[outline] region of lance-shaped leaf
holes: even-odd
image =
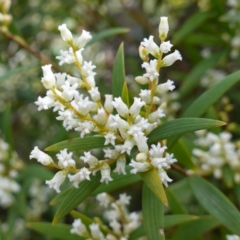
[[[214,186],[207,181],[197,176],[191,176],[188,180],[194,195],[202,206],[214,217],[220,222],[224,225],[235,234],[240,235],[240,213],[234,205],[229,201],[227,197]]]
[[[122,97],[122,93],[125,80],[125,76],[124,57],[124,46],[122,42],[117,52],[113,68],[112,83],[112,92],[114,97]]]
[[[185,225],[180,226],[174,233],[174,236],[170,239],[173,240],[192,240],[204,233],[216,227],[220,224],[216,219],[211,216],[199,216],[199,218],[197,219],[184,224]]]
[[[94,35],[92,39],[87,43],[85,47],[86,47],[93,44],[93,43],[97,42],[102,39],[106,38],[110,38],[108,37],[120,34],[128,33],[130,30],[129,28],[125,28],[117,27],[116,28],[112,28],[104,30],[99,33]]]
[[[203,129],[207,129],[219,126],[222,126],[226,124],[224,122],[216,120],[200,118],[179,118],[181,119],[172,120],[165,123],[154,129],[148,136],[148,143],[153,143],[163,139],[166,139],[173,136],[177,135],[181,135],[190,132],[192,132]]]
[[[156,170],[155,169],[151,169],[151,170],[145,172],[139,173],[142,179],[146,185],[155,195],[155,196],[167,206],[168,206],[168,203],[166,195],[161,181]]]
[[[122,93],[122,99],[125,104],[129,107],[129,92],[127,84],[127,82],[125,81],[123,86]]]
[[[44,235],[55,239],[62,240],[67,240],[65,239],[72,240],[83,240],[86,238],[83,238],[75,234],[71,234],[70,231],[72,227],[70,225],[64,224],[60,224],[52,225],[51,223],[43,222],[29,222],[31,223],[27,223],[27,227],[40,233]]]
[[[68,193],[62,201],[55,215],[53,220],[53,224],[57,223],[58,221],[76,207],[94,191],[100,184],[100,174],[99,172],[93,177],[92,175],[90,181],[85,180],[79,184],[79,188],[71,188],[71,190],[68,190]]]
[[[182,117],[184,118],[193,117],[199,117],[213,104],[226,92],[235,84],[240,80],[240,71],[238,71],[226,77],[221,81],[209,89],[193,102],[193,103],[184,113]],[[168,140],[168,146],[169,148],[173,146],[173,145],[177,140],[180,136],[181,135],[173,137],[172,138]]]
[[[77,150],[88,150],[98,148],[103,148],[104,146],[105,138],[100,136],[90,136],[88,137],[80,138],[75,138],[63,141],[50,146],[45,149],[45,151],[59,151],[65,148],[66,148],[70,151]]]
[[[164,230],[163,232],[164,224],[164,208],[162,203],[149,188],[146,184],[144,184],[143,188],[142,203],[142,207],[143,217],[144,223],[143,221],[145,231],[147,236],[147,239],[152,240],[164,240]]]

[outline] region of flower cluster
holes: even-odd
[[[79,38],[73,38],[72,34],[65,24],[61,25],[59,28],[62,38],[69,46],[68,51],[60,51],[61,55],[56,58],[60,60],[60,65],[74,63],[77,67],[79,72],[79,76],[72,76],[66,73],[53,73],[50,65],[43,66],[43,76],[42,81],[43,85],[47,90],[46,97],[38,97],[36,103],[39,111],[53,108],[58,114],[57,120],[63,121],[63,126],[68,130],[72,129],[79,133],[82,138],[89,134],[95,134],[95,136],[103,136],[105,139],[104,159],[100,160],[89,151],[85,151],[80,158],[87,166],[80,169],[76,169],[76,162],[72,157],[73,153],[69,152],[66,148],[56,155],[58,162],[56,165],[50,156],[41,151],[36,146],[30,155],[30,158],[34,158],[44,165],[50,165],[61,170],[56,173],[53,179],[45,182],[51,187],[60,193],[60,186],[64,181],[67,175],[72,183],[77,188],[80,182],[86,179],[90,181],[90,173],[94,175],[97,171],[101,172],[101,182],[108,182],[113,180],[110,174],[111,170],[110,165],[116,161],[116,167],[113,171],[119,174],[126,174],[125,170],[125,166],[133,148],[137,148],[137,154],[129,163],[132,168],[131,173],[144,172],[154,168],[158,171],[159,176],[166,187],[171,180],[167,175],[165,170],[170,168],[171,164],[177,161],[172,154],[166,153],[167,147],[160,143],[149,146],[147,140],[147,136],[150,132],[161,124],[161,118],[166,117],[162,107],[167,103],[160,104],[160,96],[168,91],[172,91],[175,87],[172,80],[168,80],[164,83],[158,85],[158,80],[160,68],[170,66],[177,60],[182,60],[180,53],[176,50],[171,54],[167,54],[173,46],[169,41],[165,41],[169,30],[167,17],[161,17],[159,28],[159,35],[161,42],[160,47],[155,43],[152,36],[142,41],[139,50],[140,56],[143,61],[142,67],[147,71],[143,75],[136,77],[136,81],[142,85],[148,84],[150,89],[142,89],[131,105],[129,105],[120,97],[115,97],[109,94],[106,94],[103,101],[95,81],[95,65],[91,62],[86,61],[82,55],[85,45],[91,38],[90,33],[83,30]],[[149,53],[154,59],[150,60]],[[163,53],[167,55],[163,59]]]
[[[18,157],[17,153],[12,151],[11,151],[10,147],[4,140],[0,138],[0,183],[1,181],[0,188],[0,206],[6,208],[10,206],[14,203],[15,199],[14,194],[20,191],[20,186],[15,179],[18,175],[18,171],[23,167],[23,163],[22,162]]]
[[[84,237],[87,239],[105,240],[127,240],[130,233],[134,231],[136,228],[140,226],[141,222],[141,217],[139,213],[133,212],[129,213],[127,209],[127,205],[129,205],[131,197],[125,194],[120,194],[119,200],[115,201],[108,193],[102,193],[98,194],[96,198],[101,206],[102,206],[106,209],[103,215],[108,222],[110,227],[106,226],[98,219],[98,222],[94,222],[87,227],[80,219],[75,219],[72,225],[71,233]]]
[[[231,142],[231,134],[227,132],[223,132],[218,135],[214,134],[210,132],[207,133],[204,129],[200,131],[196,132],[198,138],[195,142],[201,149],[197,148],[193,149],[194,161],[199,165],[201,170],[203,174],[209,174],[213,173],[214,177],[218,179],[222,177],[223,173],[223,168],[228,165],[233,173],[235,182],[238,183],[240,182],[240,152],[234,143]]]
[[[236,235],[226,235],[227,240],[240,240],[240,237]]]

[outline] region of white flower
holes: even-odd
[[[159,39],[160,37],[161,41],[164,41],[167,37],[167,36],[169,29],[168,21],[168,17],[160,17],[159,32]]]
[[[104,157],[107,158],[116,159],[119,155],[118,151],[114,150],[116,149],[111,149],[107,148],[109,149],[103,149],[104,153],[105,153]]]
[[[121,225],[118,221],[114,220],[112,220],[109,224],[110,226],[113,230],[115,234],[121,234]]]
[[[108,194],[104,192],[99,194],[96,196],[96,198],[99,202],[100,205],[106,207],[104,208],[108,207],[109,204],[111,199],[110,198]]]
[[[104,108],[99,108],[98,111],[97,115],[96,115],[93,117],[99,124],[104,125],[106,124],[107,120],[107,116],[105,111]]]
[[[130,154],[130,153],[134,145],[134,144],[133,142],[129,140],[125,140],[124,144],[122,145],[116,145],[116,150],[122,153],[122,154],[126,152],[129,156]]]
[[[161,147],[160,143],[159,143],[156,145],[152,144],[151,147],[150,151],[149,152],[151,159],[156,158],[162,158],[163,156],[163,154],[167,148],[166,146]]]
[[[115,141],[116,137],[114,133],[110,132],[109,132],[103,137],[105,137],[105,141],[104,145],[108,145],[110,143],[113,145],[115,145]]]
[[[94,102],[100,101],[100,94],[98,90],[98,87],[94,87],[92,88],[88,91],[91,97]]]
[[[134,118],[139,115],[140,110],[146,103],[140,100],[142,99],[135,97],[134,98],[134,102],[131,107],[130,106],[129,112]]]
[[[72,100],[74,95],[78,93],[78,91],[76,90],[78,86],[78,84],[75,84],[71,86],[69,82],[67,80],[62,87],[63,90],[62,95],[61,97],[66,101],[68,102]]]
[[[74,43],[74,47],[79,48],[77,49],[84,47],[86,43],[90,40],[91,40],[92,37],[90,33],[84,30],[82,30],[82,34],[80,36]]]
[[[113,96],[109,94],[106,94],[105,97],[105,101],[104,106],[105,110],[109,113],[112,113],[113,109],[112,100],[113,102]]]
[[[84,121],[82,122],[78,122],[78,124],[76,128],[75,129],[76,131],[80,131],[81,132],[81,136],[80,134],[81,138],[82,138],[87,134],[91,133],[93,131],[94,127],[95,127],[93,123],[89,121]]]
[[[131,196],[129,196],[125,193],[121,194],[120,195],[119,200],[116,201],[117,204],[124,206],[125,205],[129,205],[130,204]]]
[[[56,81],[55,76],[52,71],[51,68],[52,65],[50,64],[48,65],[42,66],[43,73],[43,77],[41,81],[46,89],[49,89],[55,86],[56,85]]]
[[[79,95],[75,95],[75,101],[74,99],[71,103],[73,106],[76,105],[78,110],[79,111],[81,115],[86,116],[92,108],[93,106],[93,102],[91,101],[89,101],[89,97],[85,97],[81,94]]]
[[[160,178],[162,182],[165,186],[166,187],[168,187],[168,182],[172,182],[173,180],[169,178],[166,172],[162,169],[158,171],[159,178]]]
[[[84,49],[85,48],[82,48],[77,51],[76,52],[77,59],[80,64],[82,65],[83,61],[82,52]]]
[[[59,116],[55,118],[58,120],[62,120],[63,122],[63,126],[66,128],[71,120],[73,119],[73,115],[72,111],[67,109],[68,110],[60,111],[58,112]]]
[[[66,149],[59,151],[61,152],[56,155],[56,157],[57,157],[59,161],[58,162],[59,167],[62,168],[66,168],[68,167],[75,168],[75,162],[72,158],[73,153],[72,152],[68,153],[67,154],[67,149],[65,148]]]
[[[160,46],[160,51],[163,53],[168,53],[171,49],[172,45],[173,46],[170,42],[171,41],[165,41],[167,42],[162,42]]]
[[[67,173],[67,171],[61,170],[63,171],[59,171],[54,175],[53,179],[49,180],[47,180],[45,181],[48,186],[49,184],[49,188],[51,188],[55,189],[57,193],[60,193],[61,192],[59,188],[60,186],[64,181],[66,177]]]
[[[147,139],[148,139],[147,137],[142,135],[143,136],[134,136],[134,139],[137,145],[139,151],[142,152],[147,153],[148,151]]]
[[[108,164],[107,163],[103,163],[105,164],[101,167],[100,172],[101,170],[101,178],[100,182],[104,182],[105,181],[108,185],[108,182],[113,180],[110,175],[110,168]]]
[[[121,97],[116,97],[115,97],[113,102],[112,100],[112,104],[117,111],[119,115],[123,117],[127,117],[128,115],[128,108],[126,104],[122,101]]]
[[[84,161],[84,162],[89,164],[90,167],[94,167],[98,165],[98,159],[92,155],[91,154],[90,150],[89,152],[84,152],[84,156],[81,156],[80,159]]]
[[[227,240],[240,240],[240,237],[236,235],[227,235],[226,234]]]
[[[147,157],[146,153],[141,152],[137,154],[136,157],[136,161],[139,162],[146,162],[147,161]]]
[[[93,223],[90,225],[89,226],[91,233],[93,239],[104,240],[105,238],[102,232],[100,231],[99,226],[97,223]]]
[[[141,89],[140,92],[139,96],[140,96],[143,101],[148,104],[151,103],[151,90],[147,89]]]
[[[162,61],[161,60],[161,65],[162,67],[166,67],[172,65],[175,61],[180,60],[182,60],[182,57],[178,50],[174,50],[176,51],[164,57]]]
[[[66,63],[67,64],[71,64],[75,62],[75,58],[73,54],[73,49],[70,47],[68,51],[66,51],[60,50],[60,56],[57,56],[56,59],[60,60],[59,65],[61,66]]]
[[[92,64],[92,61],[88,62],[84,61],[82,68],[82,72],[85,77],[93,75],[95,75],[95,73],[93,71],[94,68],[95,70],[96,66]]]
[[[139,47],[139,54],[140,58],[144,61],[147,61],[148,59],[148,55],[149,53],[146,47],[145,49],[141,44]]]
[[[34,158],[38,160],[37,161],[44,165],[48,165],[52,163],[53,163],[53,161],[51,157],[47,154],[40,150],[39,150],[37,146],[36,145],[32,151],[31,151],[30,155],[30,159]]]
[[[132,174],[136,174],[138,172],[144,172],[149,170],[150,168],[150,164],[147,162],[137,162],[132,159],[129,165],[130,166],[134,168],[130,171]]]
[[[91,172],[86,168],[84,167],[80,169],[80,171],[73,175],[70,175],[69,173],[68,177],[71,183],[72,181],[73,183],[73,185],[75,188],[79,188],[79,186],[78,186],[81,181],[86,180],[84,179],[90,180],[89,174],[90,176]]]
[[[142,64],[142,68],[145,68],[147,73],[146,73],[142,76],[149,78],[151,82],[155,79],[157,79],[159,75],[159,73],[158,73],[156,68],[157,66],[157,60],[155,59],[153,60],[151,60],[150,63],[145,62]]]
[[[39,96],[37,101],[35,103],[38,107],[38,111],[41,111],[42,109],[46,110],[52,107],[55,101],[54,98],[46,96],[43,98]]]
[[[139,83],[140,84],[144,85],[149,83],[149,78],[147,77],[139,76],[135,78],[135,81]]]
[[[124,174],[125,176],[126,172],[125,170],[126,162],[126,157],[125,155],[121,155],[117,160],[116,165],[116,167],[113,171],[113,172],[117,172],[119,174]]]
[[[80,236],[83,236],[88,232],[86,226],[82,223],[81,219],[75,219],[72,225],[73,228],[69,231],[73,234],[76,234]]]
[[[174,88],[175,90],[175,86],[173,81],[172,80],[168,80],[167,82],[163,84],[159,84],[156,89],[156,93],[161,94],[166,92],[170,90],[171,92]]]
[[[160,118],[165,117],[164,111],[160,108],[162,107],[159,107],[156,111],[151,113],[148,118],[149,122],[155,122],[160,119]]]
[[[159,56],[159,48],[156,43],[155,43],[153,39],[154,38],[152,35],[148,38],[150,39],[144,38],[145,39],[141,42],[141,46],[142,45],[147,49],[150,54],[151,54],[156,58],[160,57]]]
[[[58,29],[60,32],[63,40],[69,43],[73,42],[72,41],[72,34],[68,28],[67,28],[66,24],[61,24],[63,25],[59,25],[58,28]]]

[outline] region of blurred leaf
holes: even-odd
[[[193,102],[191,106],[186,110],[182,116],[183,118],[194,117],[199,117],[214,103],[226,92],[235,84],[240,80],[240,71],[238,71],[226,77],[221,81],[209,89],[205,92]],[[167,144],[169,149],[170,148],[171,148],[180,136],[176,136],[169,139]]]
[[[60,205],[55,215],[53,220],[53,224],[55,224],[63,217],[76,207],[92,193],[100,184],[100,180],[101,174],[98,172],[95,176],[91,176],[91,181],[84,180],[84,181],[79,184],[79,188],[76,188],[72,187],[71,189],[60,204]]]
[[[112,28],[104,30],[99,33],[94,35],[92,39],[86,44],[85,48],[94,43],[105,38],[109,38],[111,36],[121,34],[127,33],[131,30],[128,28],[124,28],[118,27],[116,28]]]
[[[239,208],[240,206],[240,184],[239,183],[235,183],[234,188],[234,190],[238,204]]]
[[[104,147],[105,138],[100,136],[89,136],[87,137],[82,138],[80,137],[67,140],[54,144],[46,148],[45,151],[59,151],[65,148],[69,149],[68,150],[68,151],[79,150],[87,150]]]
[[[54,238],[61,240],[83,240],[85,239],[75,234],[71,234],[70,231],[72,227],[72,226],[64,224],[60,224],[52,225],[51,223],[43,222],[29,222],[31,223],[27,223],[27,227],[40,233],[49,237]]]
[[[134,240],[139,238],[145,235],[145,231],[143,226],[141,224],[139,227],[132,232],[129,236],[129,240]]]
[[[238,235],[240,235],[240,214],[239,212],[234,205],[230,202],[228,198],[214,186],[205,180],[200,177],[196,176],[191,176],[188,180],[194,194],[197,199],[202,206],[214,217],[220,222],[223,224],[230,230],[234,233]]]
[[[211,15],[211,13],[207,12],[197,12],[193,14],[183,23],[181,28],[175,33],[174,34],[173,39],[172,41],[174,45],[178,44],[187,37],[188,34],[193,34],[193,31],[196,29],[208,19]]]
[[[125,80],[123,87],[122,94],[122,99],[125,104],[129,107],[129,93],[127,83]]]
[[[177,196],[170,190],[170,188],[166,189],[167,198],[169,203],[169,206],[172,212],[172,213],[177,214],[186,214],[187,212],[186,208],[184,206],[179,200]]]
[[[156,170],[155,169],[151,169],[151,170],[145,172],[139,173],[142,179],[146,185],[147,186],[148,186],[158,199],[163,202],[164,205],[168,206],[168,204],[167,197],[166,197],[164,189],[161,181]]]
[[[199,216],[192,215],[178,214],[180,215],[174,214],[176,215],[169,215],[164,217],[164,228],[166,228],[173,227],[173,226],[182,224],[188,222],[198,219],[199,219]]]
[[[12,114],[11,105],[9,102],[7,105],[6,103],[6,108],[3,114],[2,118],[0,122],[1,130],[4,136],[5,141],[13,148],[13,141],[12,124],[12,118],[11,120]]]
[[[199,63],[189,72],[187,76],[183,81],[179,90],[182,98],[189,94],[194,88],[198,85],[201,78],[206,72],[208,70],[215,66],[220,59],[227,54],[227,51],[222,51],[224,52],[219,52],[214,54],[210,57],[206,59],[204,59]]]
[[[217,36],[209,35],[210,34],[200,32],[198,33],[195,32],[194,34],[188,36],[187,39],[184,40],[186,44],[198,44],[202,45],[204,43],[205,45],[203,46],[215,46],[213,47],[219,46],[223,46],[223,44],[225,44],[222,39]]]
[[[138,174],[131,174],[130,171],[131,167],[127,166],[126,167],[125,169],[127,174],[125,175],[121,174],[120,176],[118,173],[111,172],[111,176],[114,180],[110,182],[107,184],[102,184],[92,193],[95,194],[96,194],[104,192],[109,192],[114,191],[118,189],[129,185],[138,182],[142,180]]]
[[[11,70],[7,71],[7,73],[5,75],[1,76],[0,77],[0,83],[8,79],[8,78],[13,76],[17,74],[25,71],[28,70],[37,66],[39,66],[39,63],[33,63],[35,64],[31,64],[17,67]]]
[[[113,68],[112,83],[112,92],[114,97],[122,97],[122,93],[125,80],[125,76],[124,57],[124,46],[122,42],[121,45],[120,45],[117,53],[116,56]]]
[[[171,150],[172,153],[174,153],[174,157],[179,161],[177,162],[181,164],[188,169],[194,169],[196,167],[192,161],[191,156],[191,154],[189,150],[182,140],[180,139],[174,146]]]
[[[223,165],[223,179],[225,183],[228,188],[232,188],[233,186],[234,181],[233,177],[233,173],[229,165],[225,165],[224,167]]]
[[[219,225],[219,223],[216,219],[211,216],[199,216],[199,218],[190,222],[186,223],[178,228],[174,233],[173,238],[172,236],[171,240],[192,240],[196,238],[198,236],[214,228]]]
[[[200,118],[182,118],[178,119],[172,120],[162,124],[158,127],[153,130],[148,136],[148,142],[150,143],[154,143],[160,140],[168,138],[173,136],[190,132],[192,132],[203,129],[208,129],[214,127],[225,125],[226,123],[216,120]]]
[[[146,184],[144,184],[143,188],[142,203],[142,207],[143,221],[144,227],[147,237],[147,239],[152,240],[164,240],[164,234],[160,234],[159,230],[164,228],[164,221],[163,223],[164,217],[164,210],[162,202],[156,197]]]

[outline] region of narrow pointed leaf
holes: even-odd
[[[84,181],[79,184],[79,188],[71,188],[68,193],[65,197],[63,201],[61,203],[55,215],[53,220],[53,224],[57,223],[58,221],[76,207],[92,193],[100,184],[100,173],[98,172],[95,177],[91,176],[91,181],[84,180]]]
[[[116,56],[113,68],[112,85],[112,92],[114,97],[122,97],[122,93],[125,80],[125,76],[124,57],[124,46],[122,42],[121,45],[120,45],[117,53]]]
[[[65,148],[66,148],[70,151],[77,150],[87,150],[104,147],[105,138],[100,136],[90,136],[88,137],[80,138],[75,138],[63,141],[50,146],[45,149],[45,151],[59,151]]]
[[[183,118],[194,117],[199,117],[203,114],[204,114],[206,110],[220,98],[226,92],[235,84],[240,80],[240,71],[238,71],[226,77],[221,81],[209,89],[193,102],[191,106],[186,110],[182,116]],[[181,135],[170,138],[168,141],[168,146],[170,149],[180,136]]]
[[[173,240],[193,240],[198,236],[216,227],[220,224],[216,219],[211,216],[200,216],[199,219],[194,220],[190,222],[186,223],[181,226],[174,232],[174,236],[170,239]]]
[[[139,173],[141,177],[144,182],[155,195],[164,205],[168,206],[168,203],[166,195],[161,181],[156,170],[154,169],[150,170],[145,172]]]
[[[229,165],[225,165],[223,168],[223,179],[228,188],[232,188],[234,183],[233,174],[232,170]]]
[[[194,195],[202,206],[214,217],[220,222],[224,225],[235,234],[240,235],[240,213],[235,206],[231,203],[227,197],[214,186],[207,181],[197,176],[191,176],[188,180],[191,187]]]
[[[117,28],[112,28],[104,30],[99,33],[94,35],[92,39],[87,43],[85,47],[86,47],[93,44],[94,43],[105,38],[110,38],[108,37],[120,34],[128,33],[130,30],[129,28],[125,28],[115,27]]]
[[[172,212],[172,213],[177,214],[186,214],[187,212],[186,208],[184,206],[179,200],[176,195],[172,192],[170,188],[166,189],[167,198],[169,203],[169,206]]]
[[[127,83],[125,80],[123,87],[122,94],[122,99],[125,104],[129,107],[129,93]]]
[[[164,234],[160,233],[161,228],[163,231],[164,225],[164,221],[163,223],[164,217],[164,210],[162,202],[161,202],[149,188],[146,184],[144,184],[143,188],[142,205],[142,209],[143,217],[144,223],[143,221],[145,231],[147,236],[147,239],[152,240],[164,240]]]
[[[41,222],[30,222],[32,223],[27,223],[27,227],[40,233],[46,236],[59,240],[83,240],[85,239],[75,234],[71,234],[70,231],[72,227],[71,225],[64,224],[60,224],[52,225],[51,223]]]
[[[176,213],[176,215],[172,215],[166,216],[164,218],[164,228],[167,228],[182,224],[188,222],[190,222],[194,220],[199,219],[199,216],[190,215],[182,214],[177,215]]]
[[[148,136],[148,141],[149,143],[153,143],[163,139],[166,139],[173,136],[177,135],[181,135],[190,132],[192,132],[203,129],[207,129],[219,126],[221,126],[225,125],[225,123],[221,121],[209,119],[199,118],[179,118],[181,119],[172,120],[165,123],[154,129]]]

